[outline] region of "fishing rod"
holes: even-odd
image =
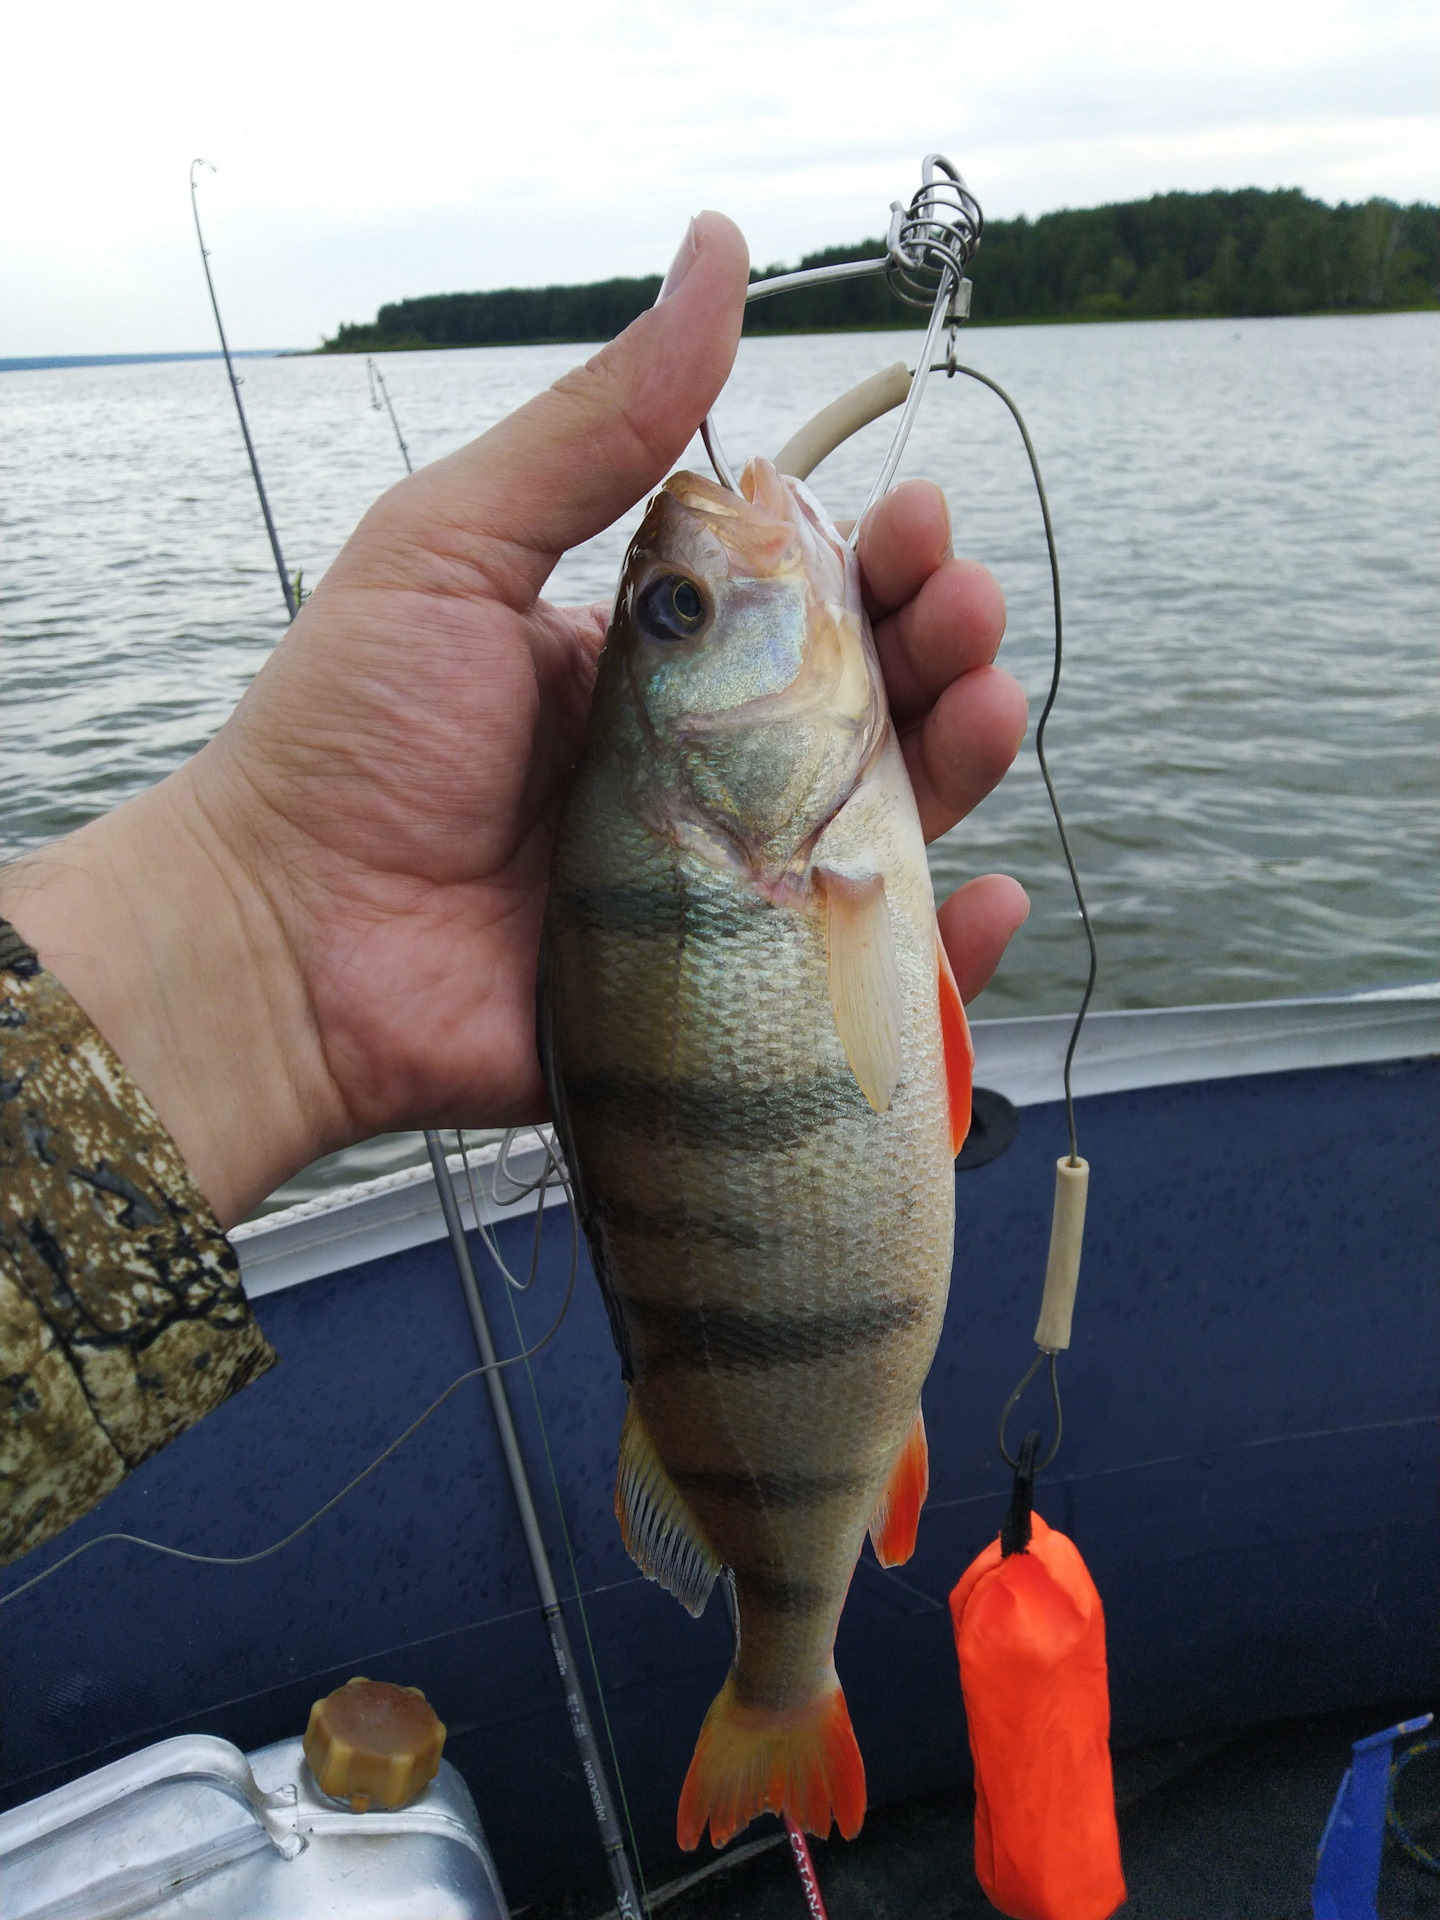
[[[473,1334],[485,1370],[486,1385],[557,1670],[564,1688],[567,1712],[614,1890],[618,1920],[641,1920],[642,1906],[617,1817],[610,1783],[593,1729],[539,1520],[504,1381],[498,1371],[494,1341],[476,1279],[464,1227],[439,1131],[426,1129],[424,1137]],[[578,1224],[569,1179],[555,1157],[555,1148],[546,1142],[547,1161],[556,1165],[569,1198],[578,1257]],[[478,1231],[485,1237],[479,1206],[472,1198]],[[543,1192],[537,1199],[537,1235],[543,1200]]]
[[[371,358],[367,357],[366,366],[370,382],[372,409],[380,412],[382,398],[389,415],[397,443],[408,475],[414,471],[408,447],[403,436],[389,391],[382,374]]]
[[[289,619],[293,622],[298,611],[297,590],[288,573],[248,424],[240,390],[242,381],[235,371],[219,307],[210,267],[210,254],[205,244],[198,208],[196,169],[203,166],[213,173],[218,170],[207,160],[197,157],[190,165],[189,182],[193,218],[211,305],[244,441]]]

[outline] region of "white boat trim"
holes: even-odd
[[[1382,1062],[1440,1054],[1440,982],[1346,995],[1092,1014],[1086,1020],[1073,1071],[1076,1096],[1268,1073]],[[236,1227],[228,1235],[240,1258],[245,1291],[251,1299],[445,1237],[444,1221],[429,1167],[417,1167],[344,1188]],[[1022,1107],[1063,1098],[1062,1070],[1074,1017],[1068,1014],[974,1022],[975,1081]],[[529,1199],[507,1207],[493,1197],[499,1146],[492,1143],[468,1153],[486,1225],[532,1210]],[[543,1166],[548,1127],[515,1141],[508,1164],[522,1182],[537,1178]],[[473,1222],[468,1183],[459,1154],[446,1159],[463,1218]],[[560,1205],[564,1190],[552,1182],[545,1205]]]
[[[349,1186],[231,1228],[228,1236],[239,1258],[246,1295],[252,1299],[364,1262],[445,1237],[446,1229],[431,1169],[425,1164]],[[507,1206],[493,1196],[498,1184],[502,1197],[510,1188],[495,1177],[502,1143],[494,1142],[470,1150],[466,1156],[480,1199],[480,1218],[485,1225],[533,1212],[533,1201],[526,1196]],[[522,1184],[537,1179],[543,1169],[551,1131],[547,1125],[515,1140],[506,1165]],[[474,1227],[469,1178],[458,1152],[445,1157],[462,1220]],[[553,1180],[543,1196],[546,1207],[563,1204],[565,1190]]]
[[[1162,1085],[1425,1056],[1440,1053],[1440,981],[1421,985],[1344,995],[1162,1009],[1091,1013],[1085,1022],[1074,1066],[1073,1083],[1077,1097]],[[1063,1061],[1074,1019],[1069,1014],[979,1022],[974,1025],[976,1084],[995,1089],[1019,1107],[1063,1099]]]

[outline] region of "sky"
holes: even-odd
[[[740,221],[759,265],[883,231],[889,201],[912,193],[925,151],[948,153],[992,219],[1184,189],[1295,186],[1326,200],[1440,198],[1439,13],[1432,0],[1215,0],[1202,7],[1113,0],[546,0],[544,6],[427,0],[422,7],[257,0],[240,9],[155,0],[39,6],[34,0],[7,25],[0,93],[0,355],[200,350],[215,344],[189,216],[189,162],[205,156],[200,201],[222,306],[235,347],[302,347],[404,295],[662,272],[694,210],[717,206]]]

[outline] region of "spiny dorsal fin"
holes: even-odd
[[[854,1075],[873,1110],[887,1112],[901,1075],[903,1014],[900,983],[883,875],[855,881],[826,868],[815,869],[815,883],[826,906],[829,997],[836,1028]]]
[[[952,1156],[959,1155],[971,1125],[974,1049],[963,1005],[944,944],[937,927],[938,977],[940,1018],[949,1109]]]
[[[722,1565],[701,1536],[694,1520],[654,1448],[635,1403],[630,1398],[622,1430],[615,1502],[625,1548],[642,1572],[674,1595],[695,1618],[701,1615]]]
[[[915,1547],[920,1513],[929,1488],[928,1449],[922,1413],[919,1409],[900,1450],[868,1528],[878,1562],[886,1568],[903,1564],[912,1557]]]

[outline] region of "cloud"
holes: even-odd
[[[65,10],[33,8],[9,30],[0,151],[13,191],[0,230],[5,256],[4,352],[139,350],[208,345],[208,319],[188,225],[186,167],[201,152],[222,168],[202,189],[216,268],[238,344],[302,344],[400,294],[659,270],[697,205],[722,205],[740,220],[762,262],[880,230],[889,198],[908,195],[927,147],[951,153],[994,218],[1181,187],[1298,185],[1328,198],[1431,195],[1440,153],[1430,93],[1438,26],[1430,4],[1220,0],[1186,12],[1107,0],[1080,7],[1055,0],[921,0],[895,9],[811,0],[604,4],[501,9],[437,0],[411,17],[361,1],[342,16],[309,0],[260,0],[240,15],[154,0],[124,10],[87,1]]]

